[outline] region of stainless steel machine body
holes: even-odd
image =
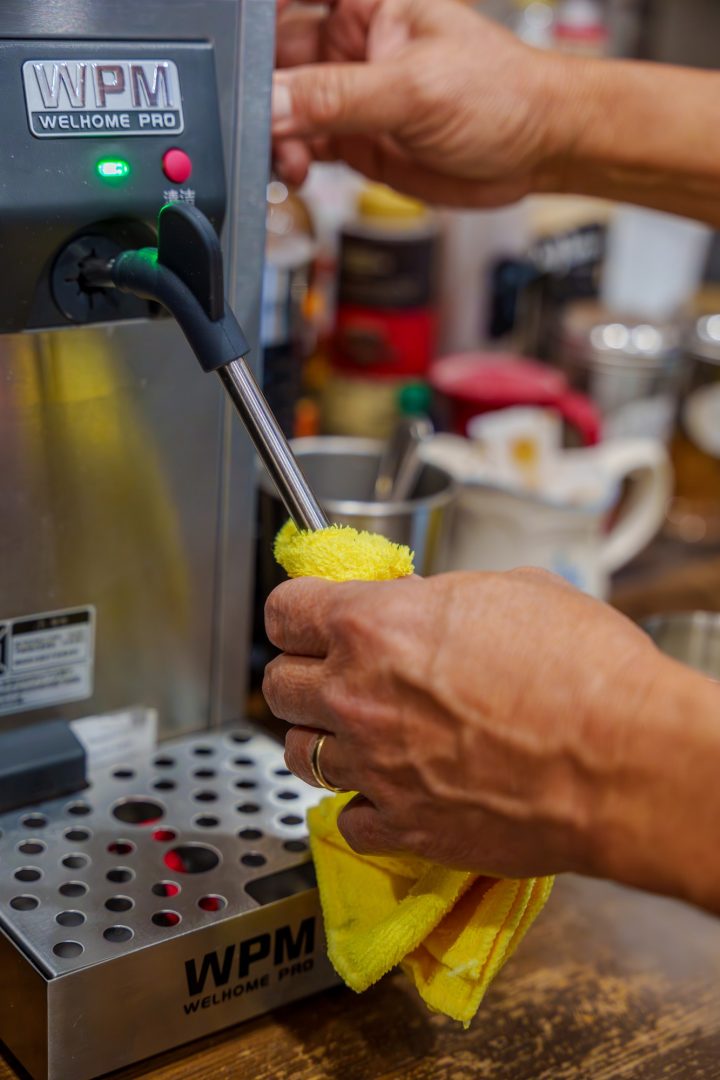
[[[53,715],[74,718],[139,704],[158,708],[162,735],[174,735],[237,717],[243,700],[251,566],[252,449],[215,380],[202,378],[179,329],[168,319],[0,338],[0,637],[9,620],[83,609],[92,623],[86,653],[89,661],[55,683],[38,670],[32,692],[23,695],[0,674],[0,728]],[[265,193],[269,156],[269,98],[274,32],[274,0],[49,0],[41,5],[11,0],[0,7],[0,41],[208,42],[213,48],[227,181],[224,245],[227,295],[252,344],[256,340],[262,273]],[[177,185],[159,177],[157,210]],[[5,267],[4,290],[14,289],[14,269]],[[93,140],[66,139],[73,147]],[[128,147],[147,142],[127,139]],[[118,213],[124,193],[118,188]]]
[[[80,294],[75,261],[153,244],[153,223],[163,202],[193,201],[222,233],[227,299],[252,345],[256,342],[262,275],[275,0],[8,0],[0,6],[0,96],[3,101],[3,152],[0,164],[0,256],[4,261],[0,309],[0,737],[58,717],[71,722],[114,714],[157,714],[163,746],[152,758],[123,758],[91,768],[88,789],[0,815],[0,1039],[36,1080],[85,1080],[325,987],[336,981],[324,954],[319,906],[305,835],[304,809],[314,795],[286,773],[278,746],[238,725],[244,702],[249,638],[254,500],[253,450],[219,381],[202,375],[178,327],[142,300]],[[163,176],[166,153],[174,147],[192,154],[192,176],[174,180]]]

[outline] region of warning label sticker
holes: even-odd
[[[0,716],[89,698],[93,691],[94,630],[95,608],[88,607],[4,620],[0,620]]]

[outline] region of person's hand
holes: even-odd
[[[348,842],[359,851],[378,852],[406,850],[460,868],[479,868],[512,876],[581,867],[587,863],[586,837],[594,809],[592,777],[612,755],[618,738],[611,702],[620,686],[630,713],[641,708],[657,655],[649,639],[619,615],[596,604],[549,575],[523,571],[498,576],[459,574],[386,583],[340,585],[312,580],[289,582],[271,594],[265,611],[269,639],[287,654],[268,665],[263,690],[274,715],[299,726],[289,732],[286,744],[288,768],[311,784],[310,760],[317,730],[331,733],[322,750],[322,769],[330,783],[365,796],[343,812],[339,825]]]
[[[570,870],[606,876],[712,903],[692,875],[703,867],[720,902],[720,872],[715,841],[717,799],[708,792],[720,762],[717,688],[659,653],[646,635],[621,615],[543,572],[530,570],[495,575],[455,574],[394,582],[337,584],[309,579],[285,583],[270,596],[265,613],[269,638],[286,653],[267,666],[264,691],[272,712],[293,724],[286,742],[287,766],[307,783],[314,783],[310,763],[318,732],[327,733],[320,764],[328,783],[360,793],[338,819],[342,833],[356,851],[370,853],[410,852],[453,867],[508,876],[532,876]]]
[[[279,0],[278,64],[273,97],[273,128],[276,168],[289,183],[301,183],[312,159],[342,159],[369,177],[425,200],[445,205],[494,206],[509,203],[546,184],[542,177],[562,153],[567,139],[556,122],[561,116],[564,129],[572,110],[564,91],[564,61],[525,46],[505,29],[465,8],[456,0],[334,0],[321,12]]]

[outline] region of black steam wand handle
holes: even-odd
[[[299,528],[312,531],[327,527],[328,520],[303,475],[285,437],[245,359],[250,347],[233,313],[225,303],[222,254],[218,237],[211,223],[197,208],[183,204],[168,204],[160,212],[158,223],[158,247],[124,252],[111,264],[86,266],[83,277],[88,285],[114,288],[161,303],[178,323],[205,372],[217,372],[276,487],[289,514]]]

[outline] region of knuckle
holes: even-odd
[[[438,106],[450,95],[454,73],[454,69],[448,67],[444,61],[439,64],[436,49],[426,46],[417,47],[417,57],[411,66],[407,65],[405,69],[405,79],[411,103],[424,113],[437,112]]]
[[[277,703],[278,699],[279,683],[278,670],[276,661],[272,661],[266,666],[263,677],[262,691],[266,701],[271,708]]]
[[[407,67],[404,72],[403,84],[406,97],[412,116],[425,115],[427,110],[437,105],[437,99],[433,100],[432,88],[427,85],[427,81],[424,75],[423,64],[419,63]]]
[[[537,567],[528,566],[526,567],[520,567],[509,572],[511,577],[517,580],[540,585],[559,584],[561,580],[554,574],[544,569]]]
[[[265,604],[264,615],[266,632],[269,639],[275,644],[281,633],[284,622],[283,607],[283,593],[282,586],[273,591],[267,599]]]
[[[352,816],[342,813],[338,819],[337,825],[340,832],[348,845],[358,854],[366,854],[372,852],[372,836],[371,831],[366,827],[359,826]]]
[[[311,122],[321,128],[340,119],[343,115],[345,98],[345,84],[339,72],[329,68],[317,73],[314,79],[312,89],[309,93],[306,105],[306,111]]]
[[[337,611],[333,620],[333,628],[336,639],[344,646],[351,647],[364,643],[369,635],[370,629],[364,612],[355,605],[343,605]]]
[[[342,678],[335,677],[327,679],[321,692],[321,699],[324,707],[339,723],[345,731],[352,731],[361,720],[357,704],[347,689]]]
[[[404,851],[432,861],[436,861],[440,846],[439,838],[434,834],[416,827],[408,828],[402,835],[402,847]]]
[[[359,854],[371,854],[392,848],[385,825],[377,814],[357,813],[351,804],[338,818],[338,827],[341,834],[351,848]]]
[[[390,613],[390,598],[387,594],[380,596],[378,583],[348,583],[340,587],[343,591],[338,593],[338,602],[332,614],[332,629],[338,640],[347,646],[364,648],[369,640],[382,628]]]
[[[301,770],[301,754],[297,734],[293,729],[286,734],[284,758],[286,766],[293,774],[298,775]]]

